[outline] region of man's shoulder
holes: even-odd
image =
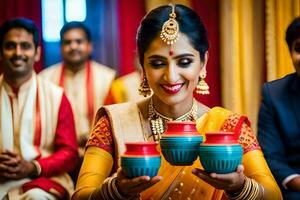
[[[116,71],[110,67],[107,66],[97,62],[93,60],[91,62],[91,66],[94,68],[92,69],[96,71],[94,72],[98,72],[110,74],[114,76],[116,73]]]
[[[59,86],[58,86],[49,80],[45,78],[42,76],[38,75],[39,82],[40,86],[44,88],[45,92],[50,93],[48,94],[52,93],[57,94],[63,93],[63,88],[62,88]]]
[[[139,83],[141,79],[141,75],[136,71],[135,71],[133,72],[132,72],[128,74],[118,77],[116,80],[120,80],[125,82],[127,81],[138,80]]]
[[[271,81],[264,83],[264,86],[273,89],[271,88],[286,87],[284,86],[288,87],[291,87],[291,85],[294,80],[297,76],[297,74],[296,73],[292,73],[287,75],[282,78],[281,78]]]
[[[293,74],[289,74],[282,78],[268,82],[264,83],[262,90],[262,95],[265,96],[270,96],[268,97],[275,100],[273,101],[284,101],[291,96],[289,95],[292,94],[293,94],[296,88],[297,91],[297,83],[298,75],[295,73],[291,73]]]
[[[44,77],[45,76],[47,76],[54,73],[59,70],[62,64],[60,61],[59,63],[57,63],[53,65],[49,66],[41,71],[39,74],[40,75]]]

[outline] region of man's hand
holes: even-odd
[[[79,147],[83,147],[84,148],[85,147],[88,140],[88,134],[84,134],[85,135],[81,135],[79,138],[79,139],[78,143]]]
[[[6,150],[0,153],[0,182],[8,179],[12,179],[16,180],[30,177],[36,174],[36,169],[33,163],[25,160],[19,155],[16,153]]]
[[[287,187],[292,190],[294,191],[298,191],[299,193],[300,189],[300,177],[298,176],[292,179],[292,180],[287,183]]]

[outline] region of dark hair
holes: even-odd
[[[86,25],[81,22],[75,21],[71,21],[73,22],[69,22],[64,25],[60,31],[60,37],[62,42],[63,38],[63,37],[65,33],[72,29],[79,29],[83,30],[86,36],[86,38],[90,43],[91,39],[91,35],[90,31],[87,27]]]
[[[203,23],[198,15],[191,9],[183,5],[175,4],[176,21],[178,22],[180,32],[185,34],[188,38],[193,47],[200,53],[200,58],[204,60],[205,53],[208,49],[209,45],[206,30]],[[172,11],[172,6],[162,6],[153,10],[146,15],[141,22],[137,34],[137,48],[139,55],[139,60],[141,65],[143,66],[144,56],[145,51],[149,48],[150,43],[159,35],[162,29],[163,24],[169,19],[169,15]]]
[[[1,47],[2,47],[4,40],[3,42],[6,33],[10,31],[12,29],[18,28],[25,29],[25,30],[33,35],[33,39],[35,47],[36,48],[38,47],[39,41],[39,31],[37,27],[33,21],[29,19],[25,18],[15,18],[8,20],[3,23],[0,28],[0,43]],[[2,48],[1,49],[2,52]]]
[[[298,17],[294,19],[288,27],[286,31],[286,35],[285,39],[288,45],[290,52],[292,49],[292,45],[294,41],[295,40],[299,38],[300,38],[300,17]]]

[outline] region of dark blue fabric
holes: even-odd
[[[282,182],[287,176],[294,174],[300,174],[300,79],[295,72],[281,79],[270,82],[264,84],[262,90],[262,100],[259,113],[258,122],[258,139],[264,153],[264,155],[273,174],[278,184],[281,188],[285,199],[295,199],[300,200],[300,192],[293,192],[283,189]]]

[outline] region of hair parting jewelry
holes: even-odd
[[[193,99],[192,107],[191,108],[188,112],[181,116],[175,119],[170,118],[163,115],[157,111],[154,107],[153,103],[153,99],[151,97],[149,105],[149,119],[153,136],[155,141],[159,141],[159,140],[164,132],[166,128],[166,122],[171,121],[196,121],[197,117],[197,104],[195,99]]]
[[[160,36],[162,40],[168,44],[168,45],[172,45],[173,44],[178,40],[179,36],[179,26],[177,21],[176,20],[175,5],[171,4],[169,5],[172,7],[172,11],[169,15],[169,19],[163,24]]]

